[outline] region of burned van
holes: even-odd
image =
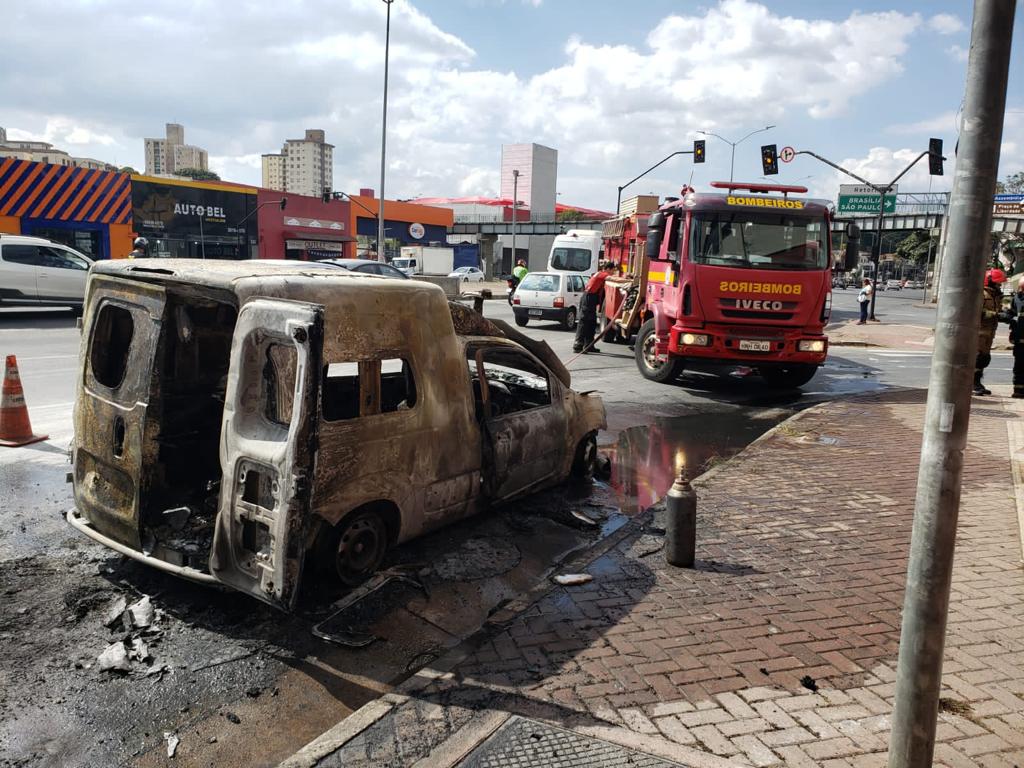
[[[282,264],[172,260],[99,262],[91,272],[87,288],[74,427],[74,504],[67,521],[90,537],[130,557],[189,579],[224,584],[286,609],[294,606],[307,559],[316,559],[344,585],[355,585],[377,569],[389,547],[514,497],[563,481],[572,471],[588,472],[605,416],[601,399],[572,391],[568,374],[547,346],[446,299],[438,286]]]

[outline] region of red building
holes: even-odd
[[[320,198],[260,189],[257,194],[258,256],[262,259],[290,259],[313,260],[345,257],[346,244],[355,242],[355,234],[349,231],[351,216],[349,201],[333,200],[324,203]],[[354,246],[348,246],[349,255],[354,255]],[[282,199],[286,204],[281,207]]]

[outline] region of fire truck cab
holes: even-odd
[[[798,387],[808,382],[825,360],[828,343],[823,331],[831,310],[830,209],[828,203],[792,197],[807,191],[805,187],[759,184],[714,182],[711,186],[723,192],[699,193],[687,186],[679,199],[670,200],[649,216],[642,258],[633,263],[645,274],[633,275],[643,304],[630,313],[629,322],[636,327],[635,355],[639,371],[648,379],[663,382],[674,380],[687,365],[742,365],[756,370],[772,387]],[[619,323],[625,336],[633,330]]]

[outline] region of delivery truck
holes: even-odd
[[[409,276],[421,275],[449,275],[455,267],[454,260],[454,249],[450,247],[422,246],[406,246],[401,248],[400,257],[394,260],[391,264]]]

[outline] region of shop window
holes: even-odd
[[[121,385],[126,372],[134,329],[134,321],[131,313],[123,307],[108,303],[103,305],[95,324],[91,339],[90,363],[93,375],[97,382],[111,389],[115,389]]]

